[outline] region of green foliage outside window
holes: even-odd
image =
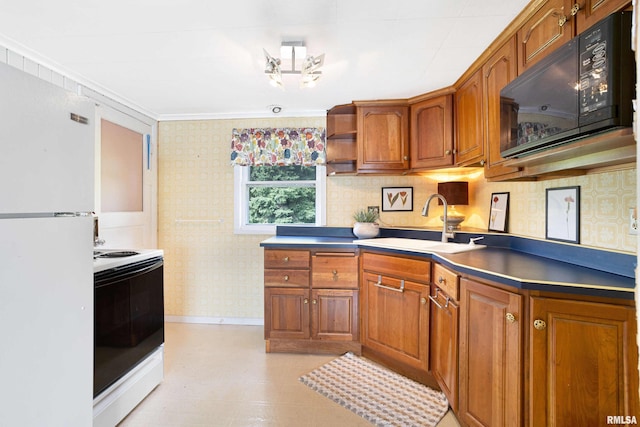
[[[315,183],[316,172],[314,167],[291,165],[293,166],[275,166],[251,167],[249,182],[254,183],[271,183],[267,185],[249,185],[249,224],[315,224],[316,210],[315,202],[316,194],[315,186],[304,186],[304,182]]]

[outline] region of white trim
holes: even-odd
[[[264,318],[239,318],[217,317],[191,316],[183,316],[165,315],[165,322],[174,323],[206,324],[246,325],[251,326],[264,326]]]

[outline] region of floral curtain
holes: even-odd
[[[310,166],[323,165],[327,162],[325,149],[326,141],[326,133],[324,128],[252,128],[250,129],[233,129],[231,147],[231,164],[245,166],[275,166],[298,165]]]

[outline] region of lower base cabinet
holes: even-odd
[[[350,351],[360,354],[359,319],[358,258],[356,251],[296,250],[277,250],[265,249],[264,308],[266,352],[330,353],[339,354]]]
[[[522,398],[522,326],[521,322],[523,299],[521,295],[494,287],[463,277],[460,281],[460,315],[459,370],[460,380],[458,417],[466,425],[471,426],[514,427],[523,425]]]
[[[638,369],[635,308],[595,302],[566,300],[538,297],[531,297],[530,346],[530,378],[531,426],[600,426],[614,423],[613,416],[622,421],[634,415],[639,423]]]
[[[431,262],[425,260],[365,252],[362,256],[361,286],[362,290],[362,337],[363,355],[382,363],[402,374],[419,381],[434,384],[428,371],[429,351],[429,289]]]

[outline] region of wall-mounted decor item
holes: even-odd
[[[413,187],[382,187],[382,211],[413,211]]]
[[[580,243],[580,186],[566,187],[550,188],[546,189],[546,238],[548,239],[574,243]]]
[[[492,193],[491,197],[488,229],[489,231],[508,232],[509,201],[509,192],[504,192],[502,193]]]

